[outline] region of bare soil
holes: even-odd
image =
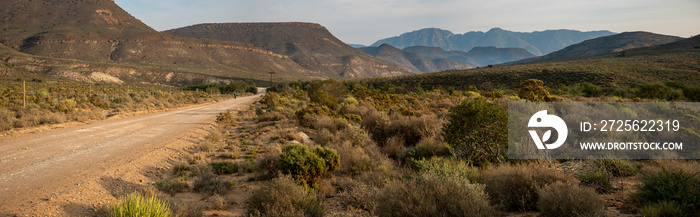
[[[0,216],[94,216],[104,205],[116,202],[119,197],[145,188],[169,172],[163,167],[164,162],[172,162],[185,152],[185,149],[197,143],[199,138],[208,131],[217,114],[221,112],[250,104],[261,95],[255,95],[192,108],[119,119],[100,121],[14,137],[0,140]]]

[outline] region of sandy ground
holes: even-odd
[[[97,210],[106,204],[115,203],[119,197],[144,188],[167,173],[164,164],[174,160],[204,134],[219,113],[226,110],[248,105],[261,95],[255,95],[193,108],[112,120],[101,121],[31,134],[0,140],[0,216],[94,216]]]

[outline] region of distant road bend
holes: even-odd
[[[2,211],[12,210],[16,211],[39,198],[46,198],[53,193],[66,186],[75,185],[76,180],[80,180],[92,174],[98,174],[106,169],[129,163],[127,158],[143,155],[147,152],[183,136],[198,125],[209,123],[221,112],[250,104],[264,93],[264,89],[257,95],[237,98],[197,107],[112,120],[98,121],[66,128],[24,135],[18,137],[0,140],[0,215],[3,215]]]

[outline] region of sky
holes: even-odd
[[[487,31],[492,28],[497,27],[507,30],[521,32],[543,31],[553,29],[570,29],[583,31],[606,30],[615,32],[642,31],[685,37],[700,34],[700,0],[278,0],[114,0],[117,4],[134,16],[155,29],[160,31],[202,23],[255,22],[307,22],[318,23],[324,26],[334,35],[345,43],[369,45],[378,40],[425,28],[438,28],[451,31],[456,34],[461,34],[471,31]]]

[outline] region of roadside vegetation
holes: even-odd
[[[228,84],[211,84],[195,86],[173,87],[132,84],[109,84],[99,83],[93,84],[71,81],[35,78],[31,79],[16,79],[2,78],[0,82],[0,132],[15,129],[71,122],[85,122],[91,120],[98,120],[113,116],[177,108],[189,105],[212,102],[233,97],[234,92],[240,95],[248,93],[258,93],[254,84],[235,82]]]
[[[517,88],[485,91],[473,86],[462,89],[436,87],[397,90],[398,86],[376,86],[366,83],[328,80],[277,85],[250,108],[222,113],[217,118],[217,126],[173,166],[173,172],[155,185],[164,201],[173,201],[173,216],[232,215],[267,216],[502,216],[535,213],[544,216],[600,216],[624,213],[651,216],[697,216],[699,172],[697,161],[641,160],[510,160],[506,156],[507,130],[501,123],[507,119],[506,104],[511,101],[637,101],[641,99],[612,96],[584,97],[582,92],[561,94],[538,80],[524,80]]]

